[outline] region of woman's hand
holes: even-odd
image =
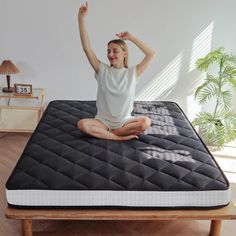
[[[79,12],[78,17],[82,17],[82,18],[86,16],[88,13],[88,3],[87,1],[84,5],[83,3],[79,9]]]
[[[118,37],[120,38],[118,39],[126,40],[130,40],[132,36],[128,31],[124,31],[126,32],[121,32],[115,35]]]

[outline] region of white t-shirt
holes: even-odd
[[[102,118],[117,122],[121,122],[131,116],[131,113],[133,109],[133,105],[135,96],[135,89],[137,80],[136,73],[136,65],[129,68],[125,68],[117,69],[110,66],[106,64],[101,62],[99,68],[98,74],[95,74],[95,79],[96,77],[98,83],[97,100],[96,104],[97,108],[97,115]]]

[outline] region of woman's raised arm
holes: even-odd
[[[91,65],[95,71],[98,74],[100,62],[93,51],[90,46],[90,42],[86,28],[85,21],[85,17],[87,16],[88,12],[88,4],[87,1],[85,5],[84,3],[79,9],[78,18],[80,37],[83,49]]]
[[[145,55],[145,56],[142,61],[138,64],[137,65],[137,76],[140,76],[143,72],[149,65],[152,60],[155,56],[155,52],[146,44],[133,35],[126,31],[127,32],[122,32],[118,34],[116,34],[119,38],[125,40],[129,40],[135,44]]]

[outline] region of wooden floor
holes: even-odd
[[[125,236],[157,236],[155,235],[164,236],[172,235],[179,236],[207,236],[209,231],[210,221],[131,221],[58,221],[52,220],[54,221],[37,221],[33,222],[34,236],[60,236],[64,235],[71,236],[101,236],[116,236],[120,235]],[[7,205],[5,194],[5,183],[30,136],[29,134],[11,133],[0,133],[0,192],[1,196],[0,201],[1,212],[0,227],[0,236],[21,236],[21,230],[20,221],[14,220],[9,220],[4,217],[4,211]],[[235,235],[236,227],[235,221],[223,221],[221,236],[231,236]],[[229,180],[231,181],[232,197],[235,203],[236,195],[236,168],[225,173],[229,175]],[[222,168],[228,168],[228,166],[232,167],[232,161],[236,161],[231,157],[229,157],[229,164],[227,165],[227,159],[225,156],[224,159],[220,159],[219,163],[222,164]]]

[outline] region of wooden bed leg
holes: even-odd
[[[31,236],[33,235],[32,230],[32,220],[29,219],[25,220],[27,219],[23,219],[21,220],[22,228],[22,236]]]
[[[220,220],[211,220],[210,235],[211,236],[220,236],[221,228],[222,221]]]

